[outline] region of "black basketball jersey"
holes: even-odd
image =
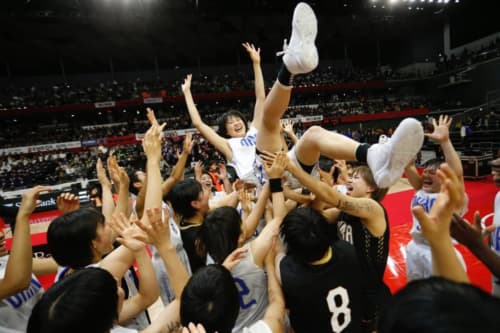
[[[386,229],[384,233],[381,237],[374,237],[364,225],[359,217],[353,216],[342,212],[339,217],[337,227],[339,238],[346,241],[355,247],[361,266],[366,285],[364,301],[365,312],[364,320],[376,320],[381,309],[390,297],[390,291],[383,281],[383,277],[387,261],[389,249],[389,225],[386,211],[383,206],[386,225]]]
[[[297,260],[292,256],[285,256],[280,263],[280,269],[282,285],[286,306],[290,311],[289,315],[292,327],[296,333],[349,333],[360,332],[362,313],[362,299],[363,279],[360,266],[354,248],[346,242],[339,240],[332,243],[332,258],[326,263],[319,265],[305,264]]]
[[[206,265],[206,258],[199,256],[196,250],[196,241],[199,236],[199,232],[201,225],[197,225],[189,224],[181,220],[180,227],[181,235],[184,249],[185,249],[188,256],[191,269],[193,274],[200,268]]]

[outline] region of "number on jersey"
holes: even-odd
[[[247,301],[245,300],[245,296],[249,295],[250,291],[245,282],[245,281],[239,278],[234,278],[234,280],[237,284],[239,293],[239,301],[241,309],[247,309],[251,307],[253,305],[257,303],[255,299],[251,299]]]
[[[348,293],[346,289],[342,287],[337,287],[337,288],[330,290],[326,299],[330,312],[332,313],[331,322],[332,331],[335,333],[340,333],[348,326],[351,321],[351,311],[348,306],[350,302]]]

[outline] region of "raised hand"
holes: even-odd
[[[219,163],[218,166],[218,171],[216,172],[219,179],[222,180],[227,179],[227,172],[225,164],[221,163]]]
[[[183,333],[206,333],[206,331],[203,326],[202,324],[194,325],[196,324],[190,323],[189,323],[188,327],[183,327],[182,332]]]
[[[96,169],[97,177],[102,187],[106,187],[111,188],[111,183],[106,174],[106,171],[103,166],[101,159],[99,158],[97,161],[96,165]]]
[[[139,239],[143,241],[153,245],[158,248],[171,245],[170,234],[170,228],[168,218],[168,216],[165,216],[165,222],[163,222],[162,217],[162,212],[161,208],[155,208],[146,210],[146,214],[147,220],[144,219],[140,220],[136,220],[135,223],[143,232]]]
[[[119,166],[115,156],[111,153],[110,153],[107,160],[107,164],[108,170],[110,177],[114,184],[117,191],[120,186],[120,181]]]
[[[166,124],[165,123],[160,126],[153,125],[146,133],[143,140],[143,149],[148,160],[156,160],[159,162],[161,158],[161,149],[163,133],[163,129]]]
[[[245,189],[241,189],[238,193],[239,202],[240,202],[242,210],[246,212],[248,215],[251,211],[252,207],[251,201],[252,202],[253,195],[249,192],[245,191]]]
[[[432,118],[432,121],[434,129],[432,133],[425,134],[427,137],[439,143],[449,140],[449,129],[451,125],[452,121],[452,118],[447,116],[448,115],[440,115],[437,124],[435,118]]]
[[[262,160],[264,161],[263,165],[266,173],[269,178],[281,178],[288,164],[288,157],[285,152],[274,153],[264,152],[261,156]]]
[[[184,94],[187,92],[190,92],[191,86],[192,74],[188,74],[185,79],[183,84],[181,85],[181,89]]]
[[[201,161],[196,161],[194,165],[194,169],[195,179],[199,181],[201,181],[201,177],[203,172],[203,165]]]
[[[160,125],[157,120],[153,110],[151,108],[147,108],[146,110],[147,114],[147,118],[151,125],[152,126],[160,126]]]
[[[254,45],[247,42],[246,43],[242,43],[242,45],[248,53],[253,63],[258,64],[259,64],[261,60],[260,55],[260,48],[258,48],[256,49]]]
[[[80,202],[78,196],[75,195],[71,193],[62,193],[57,197],[56,201],[57,209],[61,211],[64,214],[77,210],[80,208]]]
[[[113,214],[111,220],[110,218],[109,224],[111,227],[119,236],[117,239],[118,242],[134,252],[139,251],[143,249],[145,245],[145,242],[141,240],[144,239],[144,234],[133,222],[133,220],[129,220],[122,212],[118,214]]]
[[[193,145],[192,133],[187,133],[183,142],[183,149],[182,153],[185,154],[190,154],[192,149]]]
[[[487,237],[496,229],[496,225],[491,225],[487,227],[483,227],[481,223],[481,219],[480,212],[476,211],[474,214],[474,223],[472,224],[467,221],[457,214],[453,214],[453,217],[450,230],[452,237],[462,244],[470,248],[476,247],[482,245]]]
[[[282,129],[286,134],[292,133],[293,135],[294,131],[293,129],[295,122],[289,119],[282,119],[281,122]]]
[[[36,186],[23,193],[22,198],[21,204],[18,211],[18,215],[29,215],[35,210],[40,193],[47,192],[51,190],[51,188],[47,186]]]
[[[245,258],[248,251],[246,248],[237,248],[227,256],[222,265],[227,269],[230,271],[244,258]]]

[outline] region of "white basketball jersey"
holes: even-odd
[[[33,308],[39,299],[42,297],[44,290],[41,284],[34,274],[32,276],[29,288],[14,295],[6,298],[0,301],[0,332],[7,332],[7,329],[12,330],[17,330],[22,332],[26,331],[28,321]],[[0,278],[3,279],[5,275],[5,271],[9,255],[0,257]]]
[[[269,326],[264,321],[260,320],[259,321],[249,327],[245,327],[243,330],[243,333],[273,333]]]
[[[173,301],[175,297],[172,287],[170,283],[166,268],[158,251],[154,246],[151,246],[152,255],[152,261],[160,289],[160,296],[164,305],[166,305]],[[169,218],[168,222],[170,227],[170,231],[171,241],[176,250],[177,255],[190,275],[192,274],[190,268],[189,259],[183,245],[180,229],[172,218]]]
[[[233,138],[227,139],[233,153],[233,157],[232,161],[228,161],[228,165],[234,167],[239,178],[247,182],[255,183],[254,168],[254,163],[256,155],[256,143],[257,129],[252,126],[246,134],[245,137],[239,138]]]
[[[426,213],[429,213],[436,200],[439,193],[429,193],[425,191],[421,189],[416,191],[413,197],[411,204],[411,208],[419,205],[423,207]],[[412,228],[410,234],[415,242],[420,243],[428,244],[428,243],[421,231],[421,227],[417,218],[412,214],[412,218],[413,222]],[[464,193],[465,197],[464,205],[460,213],[461,217],[467,212],[468,202],[468,197],[466,193]],[[456,243],[456,241],[453,242]]]
[[[264,270],[255,265],[249,242],[244,247],[248,249],[246,257],[241,260],[231,271],[233,277],[239,293],[240,310],[234,327],[232,333],[242,332],[244,328],[250,326],[263,318],[268,305],[267,278]]]

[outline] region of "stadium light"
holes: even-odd
[[[384,5],[397,6],[403,6],[408,7],[409,3],[412,7],[417,3],[421,3],[421,6],[425,6],[426,4],[431,5],[445,6],[453,3],[456,4],[460,3],[460,0],[368,0],[368,1],[372,7],[376,5],[380,5],[382,8]],[[416,10],[416,7],[411,8]]]

